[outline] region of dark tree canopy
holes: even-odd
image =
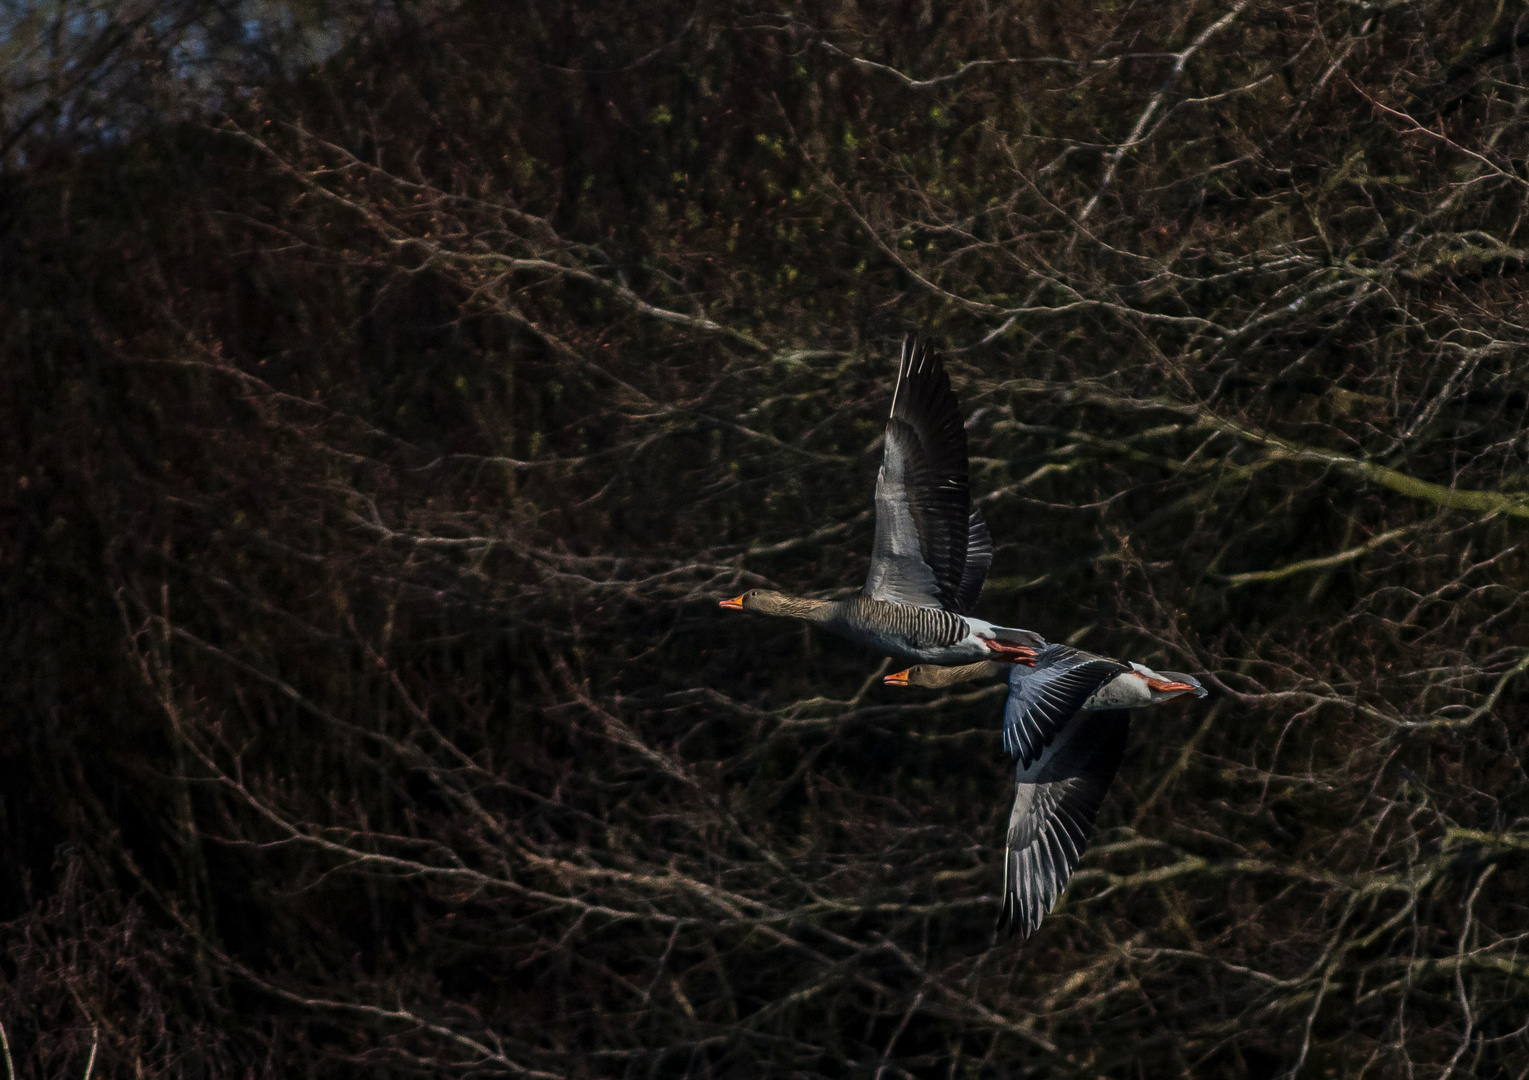
[[[666,1077],[1529,1076],[1529,610],[1529,306],[1525,303],[1529,14],[1501,3],[924,4],[656,3],[220,4],[36,5],[0,103],[0,655],[0,1019],[17,1077],[358,1076]],[[967,419],[972,494],[994,537],[993,572],[976,614],[1112,656],[1198,674],[1212,698],[1142,717],[1063,904],[1022,946],[994,938],[1012,773],[1000,743],[1002,686],[895,692],[878,657],[798,625],[719,612],[715,601],[755,586],[840,596],[866,579],[874,483],[900,339],[916,329],[940,346]]]

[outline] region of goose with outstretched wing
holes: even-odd
[[[1004,887],[998,927],[1027,937],[1056,904],[1078,864],[1106,792],[1119,767],[1127,740],[1131,710],[1207,693],[1199,681],[1184,673],[1155,671],[1140,664],[1120,662],[1055,643],[1041,650],[1032,666],[982,662],[955,667],[920,665],[886,677],[888,685],[942,687],[978,678],[1006,675],[1010,686],[1004,714],[1003,745],[1016,759],[1015,793],[1006,839]]]
[[[925,663],[954,664],[976,660],[997,660],[1022,664],[1030,662],[1046,640],[1031,631],[999,626],[971,616],[992,559],[992,543],[985,523],[971,504],[966,431],[941,358],[928,344],[910,337],[904,341],[875,495],[876,523],[870,567],[864,588],[853,596],[832,602],[757,589],[721,603],[721,607],[804,620],[878,651]]]

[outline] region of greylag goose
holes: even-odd
[[[967,440],[959,408],[941,358],[927,345],[910,336],[904,341],[875,494],[876,524],[869,572],[864,588],[854,596],[834,601],[798,597],[759,588],[720,603],[723,608],[801,619],[876,650],[924,663],[947,664],[996,659],[1029,664],[1046,640],[1031,631],[998,626],[971,616],[992,559],[992,543],[986,526],[970,499]]]
[[[1124,755],[1131,710],[1188,696],[1204,697],[1207,691],[1191,676],[1106,659],[1061,645],[1049,645],[1037,657],[1033,667],[985,662],[950,669],[923,665],[886,677],[890,685],[948,686],[961,681],[1008,672],[1010,691],[1005,707],[1004,744],[1016,758],[1015,795],[1006,838],[1004,889],[998,927],[1027,938],[1055,905],[1077,865],[1089,837],[1102,801]]]
[[[951,667],[922,664],[884,677],[885,684],[899,686],[945,687],[979,678],[1008,677],[1011,690],[1005,705],[1003,748],[1028,767],[1077,712],[1140,708],[1163,703],[1192,694],[1202,699],[1208,693],[1194,677],[1179,672],[1158,672],[1138,663],[1113,660],[1060,644],[1050,644],[1039,652],[1032,667],[1017,667],[1007,663],[987,661]]]

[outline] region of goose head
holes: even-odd
[[[1198,699],[1203,699],[1209,693],[1197,679],[1184,673],[1167,671],[1159,672],[1132,662],[1133,673],[1147,684],[1152,704],[1159,704],[1191,695]]]
[[[750,611],[762,614],[802,618],[811,614],[824,605],[823,601],[791,596],[774,590],[754,589],[727,600],[720,601],[719,606],[727,610]]]

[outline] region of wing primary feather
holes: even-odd
[[[973,508],[969,517],[965,559],[960,584],[956,598],[956,610],[963,614],[969,614],[974,610],[983,588],[993,557],[993,548],[991,536],[979,510]]]
[[[974,603],[991,560],[990,544],[967,576],[967,557],[973,533],[966,435],[958,404],[939,355],[925,342],[909,336],[904,342],[876,490],[876,532],[866,590],[875,599],[960,612],[963,602]]]
[[[999,931],[1007,929],[1009,936],[1029,937],[1056,904],[1082,857],[1104,796],[1122,760],[1129,728],[1129,713],[1122,709],[1079,714],[1056,740],[1044,750],[1034,768],[1016,764],[1015,796],[1004,857],[1004,894],[999,917]]]

